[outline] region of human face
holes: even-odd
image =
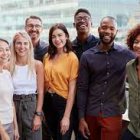
[[[138,35],[134,41],[133,46],[133,50],[137,57],[140,58],[140,35]]]
[[[92,25],[91,18],[88,14],[84,12],[82,12],[78,13],[75,17],[74,21],[74,25],[76,28],[78,34],[82,33],[86,33],[89,34],[90,32],[91,27]]]
[[[101,23],[99,28],[98,29],[100,39],[103,44],[107,45],[111,45],[113,43],[117,33],[117,23],[113,20],[108,18],[104,18]]]
[[[10,58],[11,54],[9,46],[6,42],[2,41],[0,41],[0,63],[3,64],[7,62],[8,62],[8,61]]]
[[[52,34],[52,41],[53,45],[58,49],[56,50],[63,49],[66,44],[66,42],[68,38],[64,32],[63,30],[59,29],[55,29]]]
[[[16,39],[15,44],[15,51],[17,55],[17,56],[22,57],[27,57],[28,55],[29,50],[30,46],[29,41],[25,38],[20,36]]]
[[[29,19],[27,22],[25,29],[27,33],[28,33],[32,40],[39,40],[41,32],[42,32],[42,24],[40,20],[38,19]]]

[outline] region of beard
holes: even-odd
[[[105,39],[105,36],[107,36],[101,33],[99,33],[100,41],[104,44],[108,45],[113,43],[115,39],[116,35],[112,36],[109,37],[111,38]]]

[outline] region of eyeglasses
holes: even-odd
[[[89,16],[85,16],[81,17],[82,16],[78,17],[75,18],[77,22],[79,22],[83,20],[85,21],[89,21],[91,18]]]
[[[43,26],[36,24],[37,25],[29,24],[27,26],[29,29],[33,29],[35,27],[37,29],[39,29]]]

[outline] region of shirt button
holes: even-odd
[[[104,95],[104,92],[102,92],[102,95]]]
[[[104,84],[107,84],[107,81],[105,81]]]
[[[107,76],[108,75],[111,73],[107,72]]]

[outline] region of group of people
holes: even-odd
[[[74,132],[76,140],[140,140],[140,115],[139,111],[140,105],[139,85],[140,73],[140,24],[131,29],[127,36],[126,43],[128,48],[115,43],[115,38],[118,31],[116,18],[109,16],[107,16],[102,19],[98,28],[99,38],[91,34],[92,22],[92,18],[90,13],[87,9],[79,8],[74,15],[74,26],[77,32],[77,36],[74,41],[70,41],[70,37],[67,29],[65,25],[61,23],[54,24],[49,31],[49,45],[40,39],[40,36],[43,29],[43,24],[41,18],[36,16],[31,16],[25,20],[25,32],[18,32],[14,35],[11,45],[5,39],[0,39],[0,123],[0,135],[2,140],[67,140],[71,140],[72,132]],[[125,132],[121,135],[122,127],[122,115],[125,111],[125,83],[127,77],[129,85],[129,117],[130,121],[128,127]]]

